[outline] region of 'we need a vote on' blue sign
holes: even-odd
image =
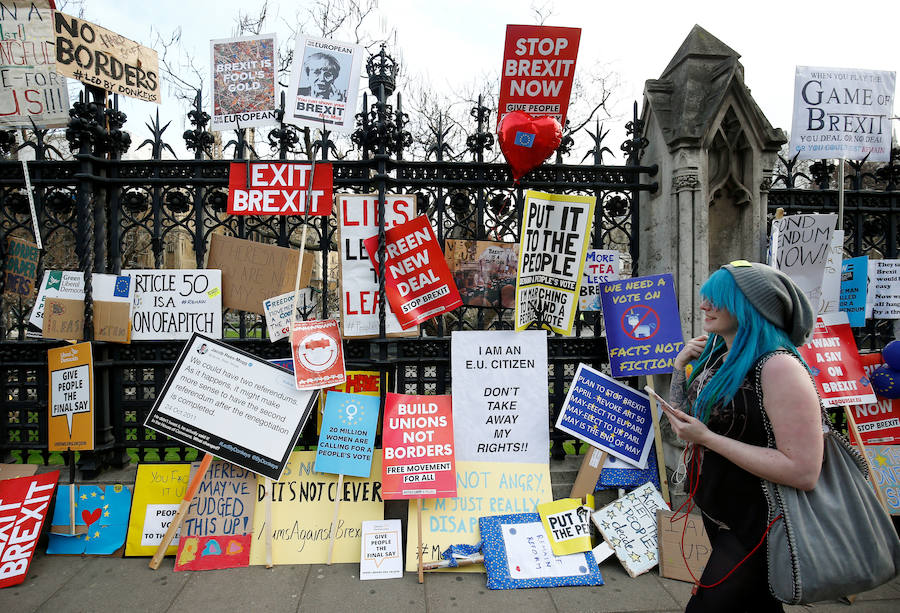
[[[647,459],[653,439],[653,424],[649,397],[581,363],[569,390],[556,424],[556,428],[568,433],[585,442],[642,469],[647,467]]]

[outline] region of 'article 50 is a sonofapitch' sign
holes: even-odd
[[[311,163],[255,162],[251,163],[234,163],[230,165],[227,213],[234,215],[302,215],[307,213],[307,191],[309,191],[309,215],[331,215],[333,200],[333,183],[332,166],[328,163],[316,163],[314,171]]]

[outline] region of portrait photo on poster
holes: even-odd
[[[335,41],[328,39],[317,39],[300,36],[296,45],[288,96],[291,116],[297,125],[343,132],[353,131],[362,52],[360,45]]]

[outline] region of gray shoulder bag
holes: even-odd
[[[768,583],[773,596],[786,604],[806,604],[864,592],[894,579],[900,572],[900,541],[891,520],[868,483],[865,463],[857,450],[835,429],[823,408],[824,450],[823,464],[816,488],[807,492],[761,479],[763,490],[768,503],[768,522],[782,514],[782,521],[775,521],[767,535]],[[772,426],[763,408],[762,415],[767,434],[769,448],[776,448]],[[757,393],[762,401],[761,371],[766,358],[757,364]]]

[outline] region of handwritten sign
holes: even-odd
[[[360,580],[399,578],[403,577],[403,563],[401,546],[402,542],[401,533],[402,525],[399,519],[379,521],[362,521],[362,548],[360,560]]]
[[[67,340],[81,340],[83,336],[84,301],[85,297],[83,272],[77,271],[62,271],[50,270],[45,272],[28,322],[43,330],[43,337]],[[129,321],[134,293],[133,285],[129,277],[98,273],[92,273],[92,293],[95,311],[95,340],[108,340],[127,343]],[[56,300],[57,308],[49,311],[47,319],[49,324],[45,325],[45,307],[48,300]]]
[[[587,253],[580,290],[579,301],[579,308],[583,311],[598,311],[602,310],[601,297],[601,284],[619,279],[621,265],[618,250],[589,249]]]
[[[94,450],[93,374],[92,344],[88,342],[65,346],[48,350],[49,394],[48,447],[50,451],[79,450]]]
[[[879,489],[884,495],[891,515],[900,515],[900,446],[876,445],[867,445],[865,451],[872,467],[871,477]]]
[[[59,73],[115,94],[119,94],[141,100],[160,103],[160,82],[157,52],[100,26],[57,11],[55,15],[56,51],[56,67]]]
[[[35,244],[25,240],[10,236],[7,243],[6,261],[4,267],[4,293],[15,294],[29,298],[33,295],[37,276],[37,268],[40,250]],[[4,41],[0,41],[1,46]]]
[[[339,474],[361,477],[369,477],[370,475],[376,428],[380,405],[380,398],[376,397],[332,391],[327,396],[321,432],[318,443],[315,467],[316,472]]]
[[[868,270],[869,288],[866,306],[866,317],[878,319],[900,319],[900,259],[891,259],[873,260],[868,261]]]
[[[658,509],[668,510],[668,506],[658,491],[651,484],[647,483],[592,514],[592,520],[604,538],[614,549],[617,557],[631,577],[636,577],[654,567],[659,562],[656,513]]]
[[[876,402],[855,404],[852,408],[859,433],[865,445],[876,444],[900,444],[900,399],[881,398],[876,396]],[[868,379],[873,371],[884,365],[881,353],[860,354],[860,362]]]
[[[210,40],[212,75],[212,119],[211,126],[214,131],[272,125],[276,123],[276,99],[275,71],[277,43],[273,34]]]
[[[822,298],[822,282],[832,243],[832,239],[837,218],[837,214],[804,214],[800,215],[788,215],[772,222],[772,254],[770,265],[788,275],[808,298],[818,314]]]
[[[458,460],[548,463],[549,434],[547,426],[549,415],[547,384],[547,333],[541,329],[521,332],[507,331],[452,331],[451,336],[451,365],[453,376],[454,424]]]
[[[538,506],[538,512],[545,531],[553,552],[557,557],[585,551],[591,551],[591,532],[590,515],[592,510],[582,504],[580,499],[570,498],[565,498]]]
[[[838,311],[840,304],[840,295],[843,253],[844,230],[833,230],[831,243],[823,273],[821,297],[818,304],[813,304],[814,311],[819,315]]]
[[[839,309],[847,313],[850,327],[865,327],[866,312],[865,314],[867,288],[868,256],[860,256],[855,258],[846,259],[842,260],[841,276],[840,299]]]
[[[145,464],[138,464],[134,487],[131,512],[128,523],[128,531],[126,539],[125,556],[150,556],[154,555],[180,505],[188,484],[190,464]],[[166,551],[166,555],[176,555],[179,537],[177,532],[175,538]]]
[[[41,533],[44,521],[49,509],[59,475],[59,470],[43,474],[0,481],[0,506],[2,513],[0,520],[0,577],[0,588],[10,587],[24,582]]]
[[[319,216],[331,214],[333,199],[333,172],[331,163],[317,163],[313,174],[312,164],[288,162],[231,163],[229,175],[228,215],[307,215]],[[307,213],[307,197],[310,207]]]
[[[295,293],[291,291],[263,301],[263,309],[270,341],[273,342],[290,336],[290,330],[291,312],[294,307],[295,301]],[[296,302],[298,310],[297,319],[303,315],[309,315],[316,305],[316,296],[312,287],[299,290],[300,297],[296,297]]]
[[[132,314],[132,340],[160,340],[165,339],[180,340],[189,339],[195,333],[200,333],[216,338],[222,338],[222,273],[217,270],[193,269],[159,270],[153,269],[122,270],[122,274],[132,278],[134,289],[134,302]]]
[[[553,194],[528,190],[522,217],[523,228],[521,233],[517,274],[515,313],[515,330],[525,330],[532,322],[541,322],[558,334],[569,335],[573,326],[593,218],[595,197]]]
[[[691,572],[695,578],[700,578],[711,553],[711,545],[702,518],[699,514],[677,514],[678,518],[673,523],[672,519],[677,513],[664,509],[657,509],[657,529],[659,548],[660,575],[667,578],[694,583]]]

